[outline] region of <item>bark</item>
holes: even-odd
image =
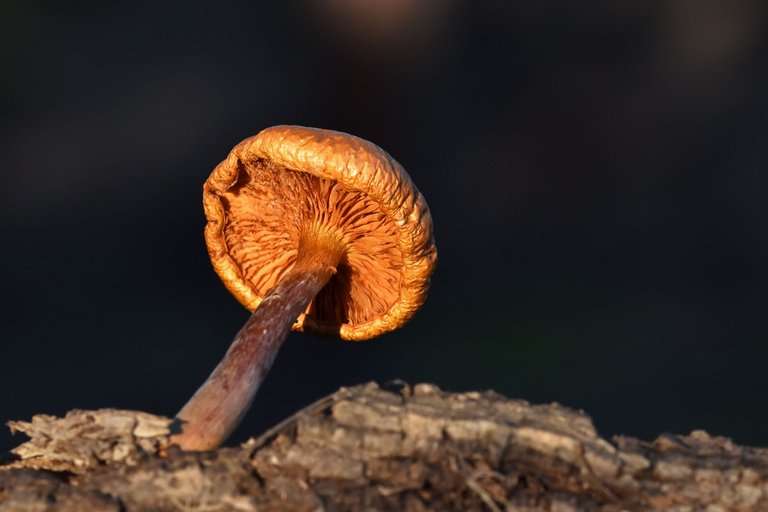
[[[589,416],[558,405],[531,405],[524,401],[508,399],[493,392],[447,393],[430,384],[390,386],[384,389],[372,384],[343,389],[292,416],[264,434],[240,446],[206,453],[184,453],[174,447],[166,448],[169,436],[177,426],[171,420],[143,413],[113,410],[73,411],[61,419],[38,415],[30,422],[10,422],[10,427],[32,437],[0,466],[0,511],[60,510],[169,511],[297,511],[345,510],[418,511],[431,510],[542,511],[753,511],[768,510],[768,449],[737,446],[727,439],[696,431],[686,436],[663,434],[651,443],[620,436],[609,442],[597,435]]]

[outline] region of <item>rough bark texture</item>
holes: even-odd
[[[622,511],[649,510],[686,511],[768,511],[768,449],[742,447],[700,431],[684,436],[664,434],[651,443],[621,436],[609,442],[599,437],[587,415],[556,405],[532,405],[491,392],[447,393],[429,384],[391,386],[385,389],[369,384],[339,391],[296,414],[262,436],[237,447],[206,453],[185,453],[164,446],[175,425],[169,419],[128,411],[74,411],[62,419],[38,415],[31,423],[13,422],[11,427],[32,437],[0,466],[0,511],[113,511],[285,511],[358,510]]]

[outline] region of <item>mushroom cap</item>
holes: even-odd
[[[377,145],[351,135],[335,131],[295,126],[275,126],[264,130],[234,147],[227,158],[216,167],[204,185],[204,208],[208,223],[205,230],[205,239],[214,268],[230,292],[249,310],[254,310],[264,297],[295,264],[302,233],[313,230],[325,231],[340,242],[343,254],[337,272],[297,319],[292,328],[322,335],[335,335],[347,340],[365,340],[397,328],[409,320],[424,301],[437,257],[428,205],[402,166]]]

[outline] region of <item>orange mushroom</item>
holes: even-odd
[[[345,133],[297,126],[275,126],[237,144],[225,161],[218,165],[204,185],[204,207],[208,222],[204,235],[214,268],[233,295],[253,313],[211,375],[176,416],[182,421],[182,431],[171,439],[184,450],[197,451],[213,449],[223,442],[245,414],[290,328],[352,340],[366,340],[404,325],[423,303],[437,257],[428,205],[399,163],[376,145]]]

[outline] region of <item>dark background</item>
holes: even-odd
[[[376,142],[403,163],[431,205],[440,257],[429,299],[409,326],[373,341],[357,345],[292,333],[235,440],[253,435],[337,387],[374,380],[432,381],[449,390],[488,389],[537,402],[555,401],[590,412],[602,434],[628,433],[648,439],[664,431],[684,433],[698,427],[749,444],[768,445],[768,388],[765,375],[768,340],[768,3],[729,0],[546,2],[424,0],[174,3],[3,2],[0,17],[0,322],[0,420],[29,418],[34,413],[61,414],[71,408],[122,407],[172,415],[208,375],[247,316],[211,270],[202,237],[201,185],[235,143],[272,124],[298,124],[343,130]],[[0,449],[20,441],[2,432]]]

